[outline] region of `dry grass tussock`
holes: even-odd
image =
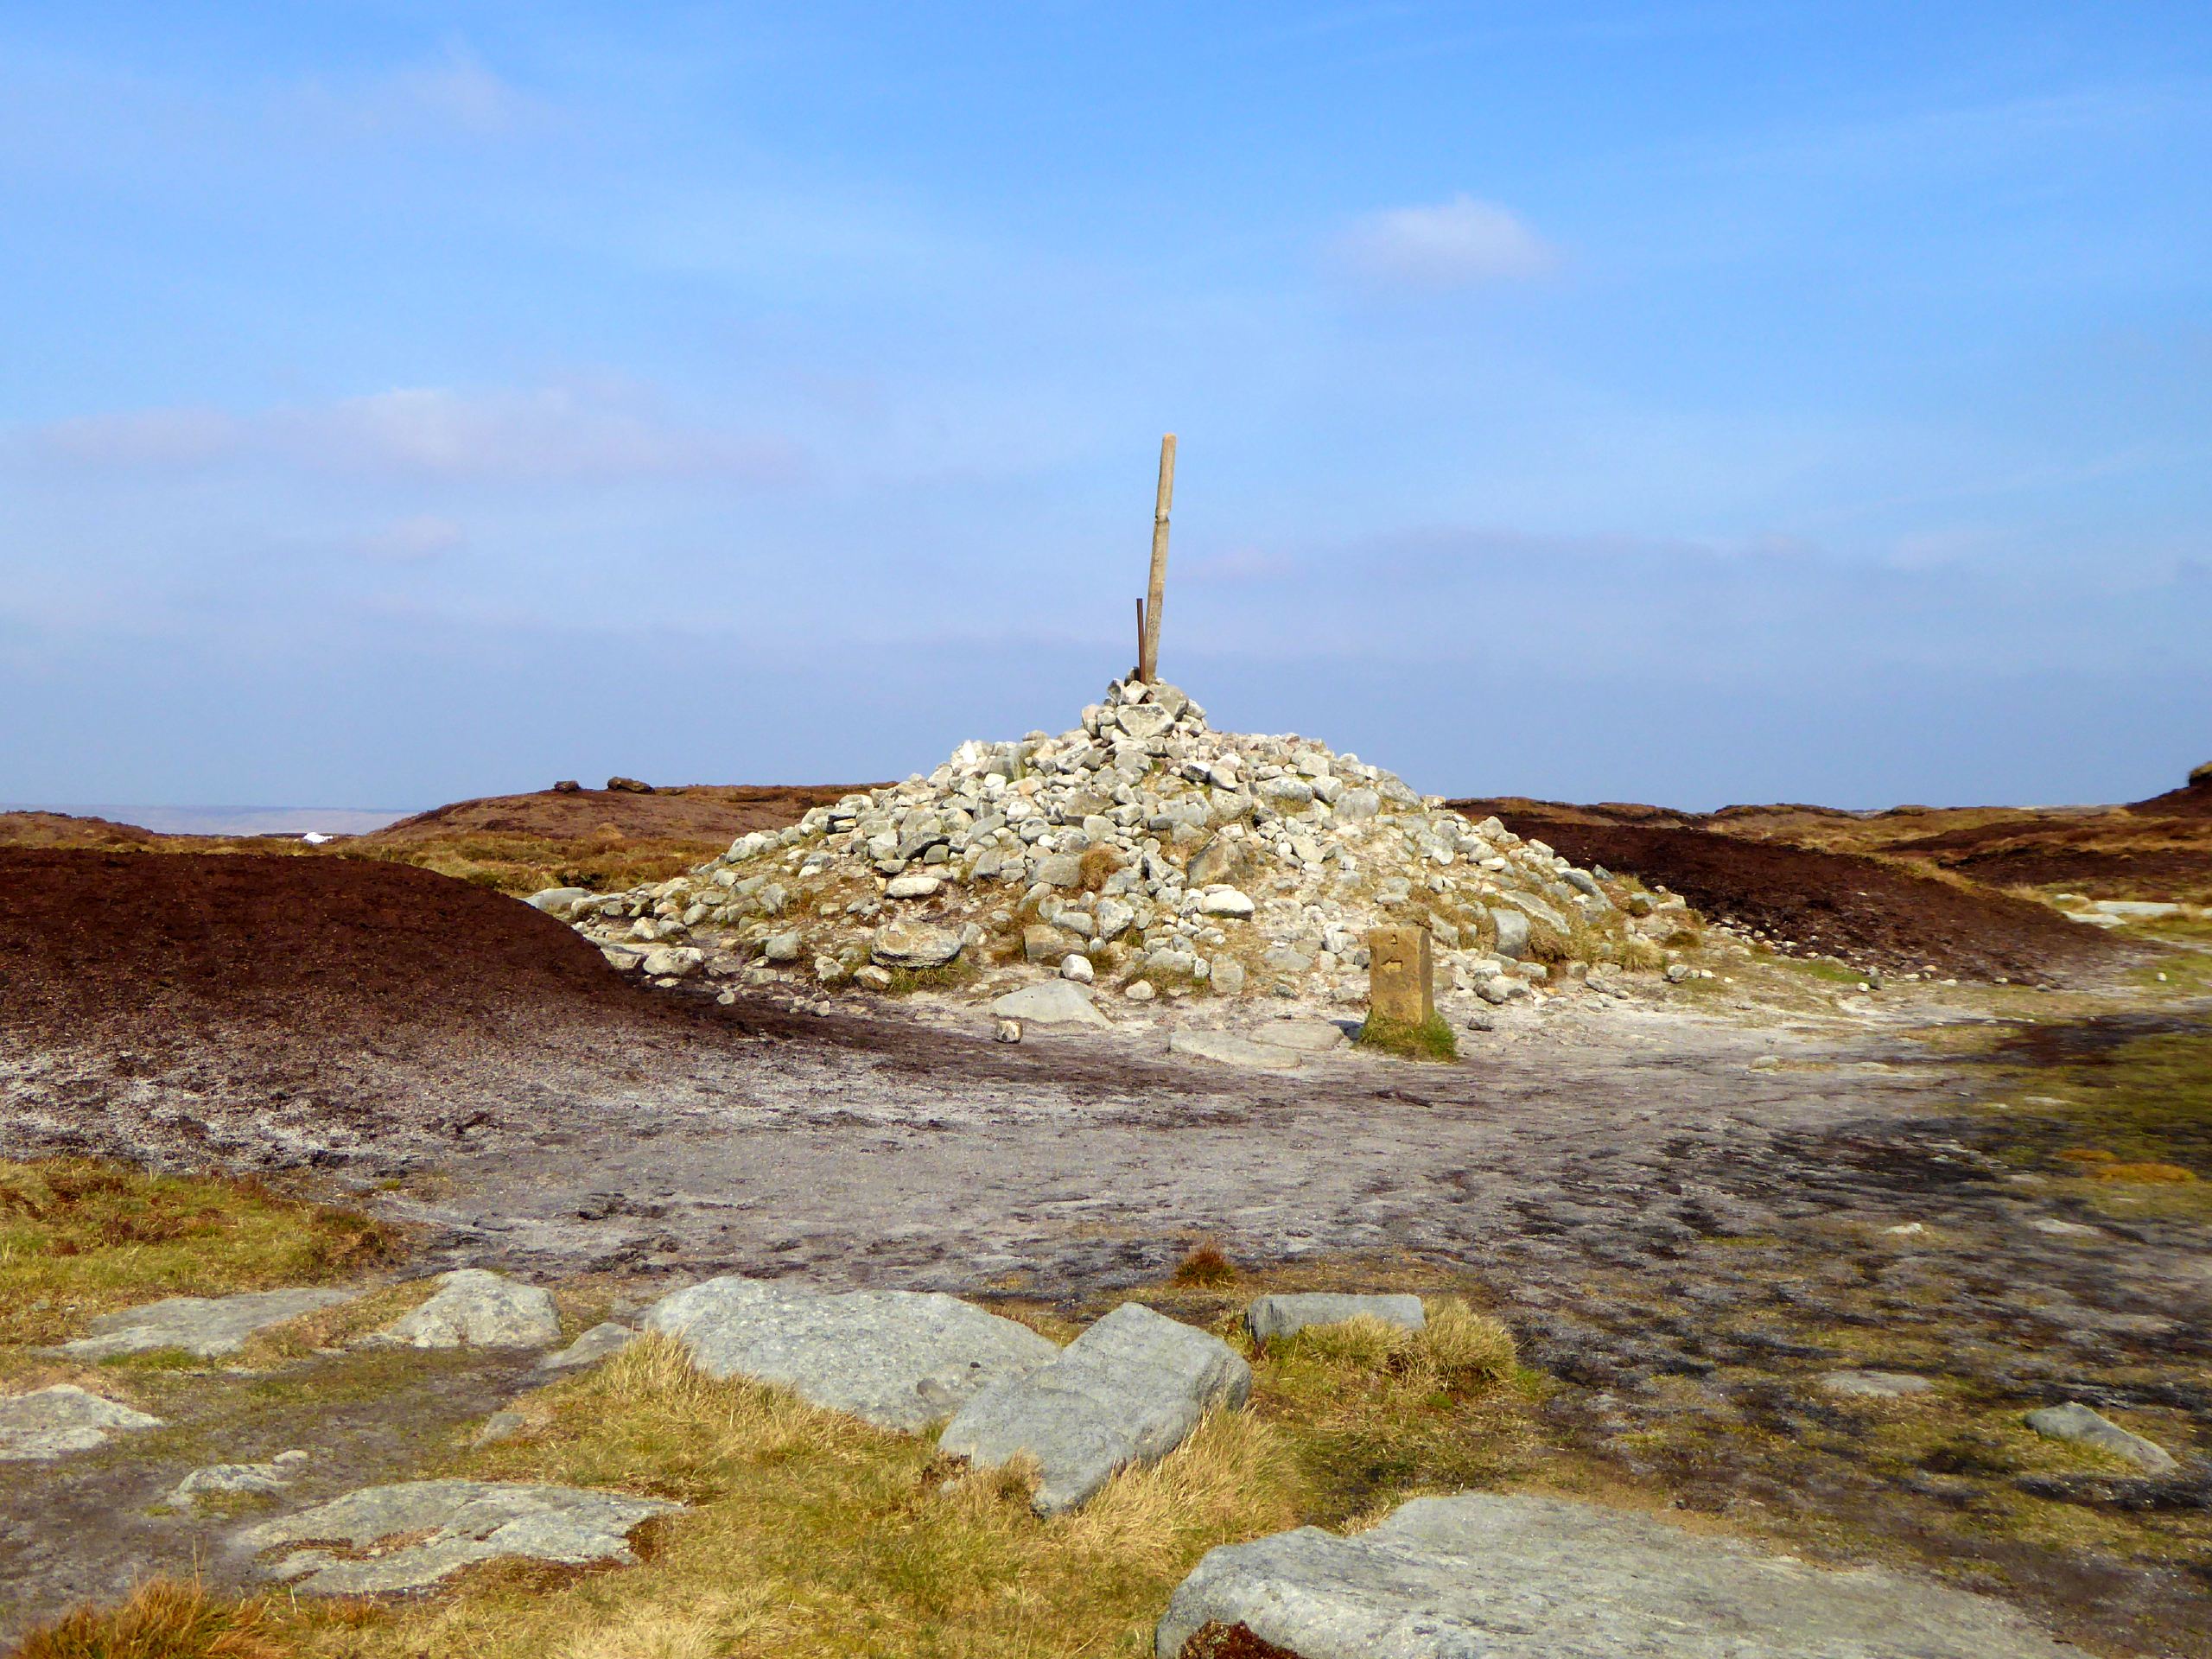
[[[690,1656],[993,1656],[1143,1653],[1166,1596],[1207,1548],[1295,1524],[1297,1515],[1281,1431],[1250,1413],[1217,1414],[1156,1469],[1124,1473],[1079,1514],[1040,1522],[1027,1508],[1027,1481],[1018,1472],[976,1476],[935,1453],[930,1440],[875,1430],[769,1387],[705,1378],[672,1342],[648,1337],[590,1376],[549,1390],[551,1421],[540,1434],[472,1454],[465,1470],[491,1478],[552,1479],[678,1497],[693,1509],[660,1526],[641,1566],[581,1577],[552,1592],[523,1578],[486,1571],[455,1594],[366,1627],[344,1626],[306,1603],[293,1618],[293,1637],[305,1653],[360,1656],[467,1653],[474,1659],[690,1659]]]
[[[0,1162],[0,1347],[55,1343],[81,1334],[84,1321],[99,1313],[172,1295],[209,1295],[340,1279],[401,1258],[405,1241],[395,1229],[357,1213],[286,1198],[251,1178],[165,1176],[85,1160],[67,1159],[24,1163]]]
[[[15,1649],[15,1659],[286,1659],[296,1650],[284,1637],[268,1604],[210,1598],[197,1581],[157,1579],[138,1585],[121,1607],[105,1611],[83,1608],[34,1633]]]

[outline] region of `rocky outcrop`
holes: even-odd
[[[0,1399],[0,1461],[38,1460],[97,1448],[116,1433],[162,1427],[162,1421],[74,1385],[60,1384]]]
[[[2003,1603],[1878,1570],[1827,1571],[1630,1515],[1560,1500],[1477,1494],[1410,1501],[1371,1531],[1345,1538],[1311,1527],[1209,1552],[1173,1596],[1154,1636],[1157,1659],[1212,1653],[1263,1652],[1319,1659],[1554,1659],[1565,1655],[1635,1655],[1639,1659],[2088,1659],[2080,1650],[2049,1640]],[[1274,1645],[1236,1644],[1232,1631]]]
[[[248,1293],[217,1298],[179,1297],[100,1316],[89,1322],[87,1336],[62,1344],[60,1351],[77,1359],[95,1360],[126,1354],[175,1350],[206,1358],[233,1353],[258,1331],[349,1299],[355,1293],[340,1289],[302,1287]]]
[[[454,1479],[420,1481],[365,1489],[306,1510],[244,1529],[232,1536],[232,1548],[244,1554],[274,1555],[269,1573],[305,1593],[357,1595],[423,1588],[463,1567],[507,1556],[563,1564],[634,1563],[627,1535],[646,1519],[684,1507],[669,1500],[577,1488]],[[358,1554],[396,1538],[410,1541],[377,1554]]]

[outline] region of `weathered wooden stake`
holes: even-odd
[[[1146,601],[1141,596],[1135,600],[1137,630],[1137,645],[1136,662],[1141,665],[1145,657],[1147,635],[1146,620]],[[1133,670],[1137,677],[1141,679],[1141,673]]]
[[[1147,597],[1143,612],[1139,678],[1147,684],[1156,682],[1160,624],[1163,601],[1177,439],[1172,432],[1162,438]]]

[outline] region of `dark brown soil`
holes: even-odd
[[[29,1043],[67,1046],[96,1029],[120,1026],[153,1044],[213,1022],[275,1027],[295,1041],[423,1025],[489,1027],[553,1000],[570,1006],[635,1007],[639,1000],[589,944],[559,922],[509,898],[405,865],[345,859],[188,854],[151,861],[130,853],[0,849],[0,1033]]]
[[[697,785],[658,789],[649,794],[599,789],[486,798],[451,804],[411,817],[355,840],[357,849],[407,846],[469,831],[581,840],[613,830],[623,836],[728,840],[756,830],[778,829],[795,822],[811,806],[831,804],[848,793],[875,785]]]
[[[1452,804],[1475,818],[1496,812],[1515,833],[1544,842],[1579,865],[1599,864],[1677,893],[1707,917],[1759,930],[1799,953],[1834,955],[1854,967],[1911,971],[1932,964],[1948,976],[2036,982],[2109,969],[2128,959],[2127,947],[2031,901],[1923,878],[1866,857],[1756,842],[1688,826],[1590,823],[1520,809],[1514,802],[1462,801]]]

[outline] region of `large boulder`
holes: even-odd
[[[812,1404],[851,1414],[879,1426],[912,1432],[946,1417],[985,1388],[1038,1369],[1058,1353],[1052,1342],[1024,1326],[944,1294],[899,1292],[823,1293],[730,1274],[665,1296],[645,1314],[642,1326],[681,1340],[699,1368],[718,1379],[738,1376],[789,1388]]]
[[[946,966],[957,957],[965,945],[961,933],[907,922],[894,922],[878,928],[870,943],[870,961],[875,965],[888,969],[925,969]]]
[[[1083,1504],[1122,1467],[1155,1462],[1185,1440],[1210,1406],[1240,1406],[1249,1395],[1252,1376],[1246,1362],[1217,1338],[1130,1302],[1095,1323],[1049,1363],[977,1394],[949,1424],[939,1440],[940,1449],[984,1467],[997,1467],[1024,1455],[1035,1459],[1039,1477],[1033,1507],[1048,1516]]]
[[[310,1509],[246,1529],[233,1535],[232,1548],[244,1554],[280,1552],[270,1575],[292,1581],[292,1589],[310,1593],[357,1595],[422,1588],[464,1567],[502,1557],[518,1557],[567,1565],[635,1562],[627,1535],[645,1519],[685,1507],[674,1501],[577,1488],[454,1479],[420,1481],[365,1489]],[[405,1537],[412,1541],[373,1554],[353,1555],[385,1541]]]
[[[255,1332],[348,1299],[355,1293],[340,1289],[302,1287],[248,1293],[217,1298],[177,1297],[97,1317],[88,1324],[88,1336],[62,1344],[60,1351],[79,1359],[95,1360],[124,1354],[175,1350],[207,1358],[236,1352]]]
[[[74,1385],[60,1384],[0,1399],[0,1461],[37,1460],[96,1448],[115,1433],[162,1427],[162,1421]]]
[[[429,1300],[373,1335],[372,1343],[421,1348],[494,1347],[545,1347],[559,1338],[558,1316],[550,1294],[542,1287],[509,1280],[486,1269],[458,1269],[438,1276],[439,1288]]]
[[[1371,1531],[1345,1538],[1311,1527],[1210,1551],[1173,1595],[1155,1633],[1156,1659],[1238,1649],[1220,1638],[1239,1628],[1277,1649],[1306,1659],[1551,1659],[1570,1655],[1632,1655],[1643,1659],[2088,1659],[2080,1650],[2050,1641],[2005,1604],[1874,1568],[1830,1572],[1731,1541],[1689,1534],[1650,1518],[1548,1497],[1471,1494],[1410,1501]]]
[[[1095,1005],[1092,991],[1071,981],[1061,979],[1027,986],[998,997],[990,1005],[990,1013],[1002,1019],[1016,1019],[1041,1025],[1070,1024],[1104,1027],[1110,1023]]]

